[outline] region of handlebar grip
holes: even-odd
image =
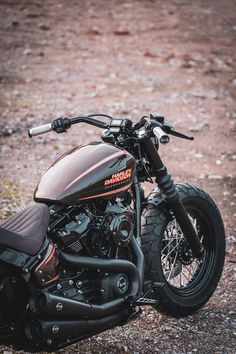
[[[28,129],[28,134],[31,139],[34,135],[35,136],[49,132],[52,130],[52,126],[50,122],[49,124],[42,125],[34,128]]]
[[[170,141],[170,137],[159,127],[155,127],[153,130],[154,135],[156,136],[161,144],[166,144]]]

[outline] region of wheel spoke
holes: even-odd
[[[176,252],[176,254],[174,258],[174,259],[170,272],[168,276],[168,280],[167,278],[168,282],[169,280],[170,279],[175,265],[177,257],[178,252]]]
[[[163,270],[164,275],[167,281],[173,286],[179,288],[183,288],[187,286],[194,280],[196,275],[200,270],[202,265],[202,261],[193,258],[189,250],[189,246],[186,242],[185,238],[180,227],[175,219],[170,221],[166,228],[162,242],[163,247],[161,253],[161,262]],[[189,216],[195,230],[199,236],[201,244],[203,244],[204,234],[200,226],[199,221],[192,213]]]

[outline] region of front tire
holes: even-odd
[[[160,206],[155,206],[149,203],[144,210],[142,216],[142,248],[145,258],[145,280],[161,283],[164,283],[164,286],[154,290],[153,296],[157,301],[156,309],[165,314],[175,317],[185,316],[194,313],[206,303],[212,295],[219,281],[223,269],[225,252],[225,236],[223,223],[218,209],[215,203],[207,193],[192,185],[188,184],[178,184],[179,195],[183,203],[204,248],[202,256],[200,260],[194,258],[186,240],[178,224],[171,211],[166,210]]]

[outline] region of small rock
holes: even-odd
[[[3,204],[7,205],[11,204],[11,201],[9,199],[5,198],[4,198],[2,199],[1,200],[1,204]]]
[[[215,175],[211,174],[213,175],[209,175],[206,177],[210,180],[219,180],[223,179],[223,176],[219,175]]]
[[[165,62],[169,62],[171,60],[175,58],[175,54],[174,53],[169,55],[163,59]]]
[[[96,28],[90,28],[84,32],[88,35],[101,35],[101,32]]]
[[[116,35],[130,35],[131,34],[129,30],[124,28],[120,28],[115,30],[112,32]]]
[[[196,153],[194,156],[194,157],[199,158],[203,158],[203,155],[200,153]]]
[[[26,48],[23,52],[24,55],[31,55],[32,53],[32,52],[30,48]]]
[[[43,23],[39,23],[38,25],[38,29],[39,27],[40,29],[45,31],[50,30],[50,28],[48,24]]]
[[[208,121],[205,121],[200,124],[200,125],[190,128],[189,131],[194,132],[199,132],[203,130],[204,128],[209,127],[209,125]]]
[[[17,20],[13,20],[11,23],[12,28],[13,27],[15,27],[19,26],[19,21]]]
[[[30,18],[38,18],[40,15],[40,13],[29,13],[25,15],[27,16],[25,17]]]
[[[145,58],[146,57],[154,58],[158,57],[158,55],[154,53],[147,51],[144,53]]]
[[[14,96],[19,97],[21,96],[21,93],[18,91],[14,91]]]

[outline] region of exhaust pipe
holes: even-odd
[[[136,267],[132,262],[125,260],[111,259],[107,259],[87,257],[78,257],[77,255],[71,254],[64,252],[60,252],[60,258],[65,262],[78,268],[97,269],[102,269],[108,271],[112,271],[118,273],[120,272],[125,273],[128,275],[130,281],[131,287],[129,296],[140,297],[142,291],[144,276],[144,256],[134,236],[132,236],[130,244],[131,245],[132,253],[135,259]]]
[[[45,315],[50,318],[55,318],[63,320],[70,318],[84,318],[82,317],[97,319],[95,318],[100,318],[123,309],[124,309],[125,304],[127,308],[126,298],[120,297],[113,300],[100,305],[96,304],[89,304],[84,302],[78,301],[62,296],[55,295],[44,291],[39,291],[30,301],[30,307],[31,311],[35,314],[40,314]]]
[[[124,310],[124,311],[111,315],[107,316],[103,318],[94,320],[90,320],[86,319],[77,321],[51,321],[37,320],[28,326],[27,326],[25,331],[27,338],[32,339],[37,341],[37,339],[44,340],[50,340],[51,344],[54,339],[58,339],[67,338],[76,334],[78,337],[89,333],[94,334],[98,333],[122,323],[127,320],[131,314],[131,310]]]
[[[141,285],[143,281],[143,276],[144,262],[143,255],[134,237],[131,239],[131,246],[137,267],[131,262],[126,260],[108,259],[85,257],[79,257],[75,255],[63,252],[59,253],[62,260],[77,268],[98,269],[102,269],[106,271],[126,273],[129,279],[129,288],[126,294],[115,299],[101,304],[94,304],[78,301],[65,297],[46,292],[45,290],[37,292],[30,300],[30,308],[33,313],[47,315],[45,316],[64,320],[71,318],[81,318],[85,317],[89,319],[97,319],[122,310],[126,307],[127,309],[127,299],[129,298],[134,300],[139,297],[142,289]]]
[[[107,271],[112,271],[116,273],[124,273],[128,275],[130,283],[129,297],[138,297],[141,291],[141,287],[143,279],[144,265],[144,258],[138,245],[134,237],[131,243],[132,249],[136,251],[134,255],[138,262],[138,269],[132,262],[125,260],[111,259],[107,259],[78,256],[64,252],[59,253],[61,259],[65,262],[77,268],[97,269],[101,269]],[[143,256],[140,261],[140,254]],[[137,253],[138,249],[140,252],[139,254]]]

